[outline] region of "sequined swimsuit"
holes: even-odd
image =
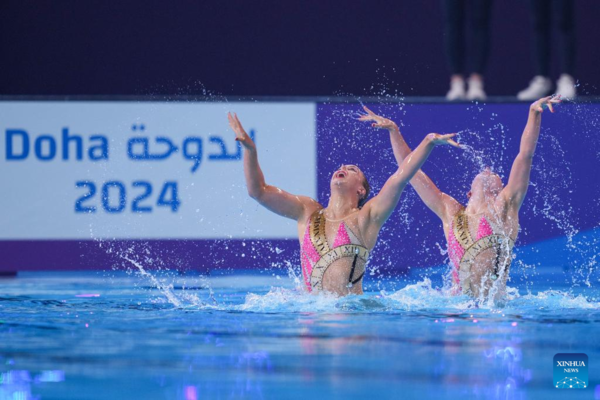
[[[508,270],[512,257],[512,250],[515,242],[500,231],[499,227],[495,229],[484,215],[480,218],[475,241],[471,236],[468,225],[468,217],[462,209],[454,218],[448,237],[448,241],[449,257],[453,265],[452,269],[454,280],[460,287],[462,292],[466,294],[472,293],[470,271],[476,257],[483,251],[489,248],[494,248],[496,252],[495,268],[491,276],[494,280],[498,278],[500,265],[504,259],[506,264],[506,270]]]
[[[364,275],[365,266],[369,256],[369,251],[355,233],[341,220],[331,248],[325,236],[327,221],[323,213],[323,208],[314,212],[309,219],[301,245],[301,262],[304,280],[308,291],[322,290],[323,277],[328,267],[335,261],[342,258],[353,258],[352,265],[348,280],[349,285],[353,285],[359,282]],[[356,266],[359,259],[363,261],[360,265]]]

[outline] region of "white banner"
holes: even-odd
[[[312,103],[227,103],[33,102],[0,102],[0,184],[3,192],[0,202],[0,239],[87,239],[91,238],[142,239],[297,238],[295,222],[278,216],[259,206],[248,196],[244,179],[241,152],[227,121],[227,111],[235,111],[248,132],[255,136],[261,167],[268,182],[292,193],[316,197],[316,105]]]

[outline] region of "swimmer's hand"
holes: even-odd
[[[236,114],[229,112],[228,115],[229,124],[233,131],[235,132],[236,138],[235,140],[239,142],[245,149],[250,150],[255,150],[256,148],[254,143],[250,137],[246,132],[242,126]]]
[[[384,117],[378,115],[373,112],[365,106],[362,107],[366,112],[366,114],[357,113],[359,114],[358,120],[363,121],[375,121],[370,125],[375,128],[385,129],[389,131],[397,131],[398,127],[396,123],[391,120]]]
[[[540,115],[547,107],[553,114],[554,112],[553,104],[558,104],[562,102],[560,95],[551,95],[553,96],[548,96],[540,99],[533,103],[530,107],[530,111]]]
[[[427,135],[427,139],[429,139],[435,146],[442,145],[451,145],[455,147],[460,148],[460,144],[453,140],[452,138],[456,136],[456,133],[447,134],[443,135],[435,133],[431,133]]]

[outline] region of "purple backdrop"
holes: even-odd
[[[595,173],[600,155],[600,140],[597,136],[600,123],[600,104],[563,104],[556,114],[544,113],[542,131],[532,174],[532,184],[521,213],[522,230],[517,246],[596,227],[600,224],[600,185]],[[123,241],[0,241],[0,271],[30,270],[101,269],[133,266],[121,257],[125,254],[147,266],[152,257],[154,266],[162,266],[179,271],[191,269],[205,272],[213,268],[272,268],[299,264],[298,240],[225,240],[219,241],[175,240]],[[423,168],[442,189],[464,203],[471,180],[483,164],[492,166],[502,175],[507,176],[512,162],[518,151],[519,140],[527,117],[528,106],[524,104],[467,105],[463,104],[389,104],[370,104],[372,109],[401,123],[404,136],[413,148],[428,132],[461,132],[460,140],[476,149],[475,153],[447,147],[436,148]],[[328,199],[330,175],[342,163],[356,163],[363,169],[376,193],[388,177],[397,167],[391,151],[387,132],[373,130],[370,126],[355,119],[361,105],[354,103],[318,104],[317,112],[318,200],[325,205]],[[372,258],[372,266],[401,271],[410,266],[440,265],[445,259],[439,249],[445,247],[441,226],[434,214],[424,207],[411,188],[407,187],[398,208],[384,227]],[[482,162],[475,161],[477,153]]]
[[[531,178],[532,184],[520,213],[521,233],[516,245],[521,245],[596,227],[600,221],[600,184],[594,174],[600,154],[600,141],[596,136],[600,123],[600,104],[563,104],[554,115],[546,111],[543,116],[542,129]],[[518,151],[520,137],[526,122],[529,106],[525,104],[506,104],[472,105],[444,104],[367,104],[373,110],[402,124],[401,130],[412,149],[430,132],[448,133],[461,131],[460,142],[472,145],[476,153],[446,147],[436,148],[423,168],[440,188],[464,204],[471,181],[484,165],[492,166],[503,178],[506,183],[512,162]],[[370,128],[369,124],[356,121],[355,114],[361,107],[356,104],[320,104],[318,108],[318,185],[319,201],[327,203],[331,173],[342,163],[354,163],[362,168],[376,193],[397,168],[390,146],[388,132]],[[371,264],[398,269],[414,266],[440,265],[444,260],[436,243],[445,249],[445,241],[439,219],[422,204],[411,187],[407,187],[399,206],[382,230]],[[482,159],[479,163],[476,159],[476,154]]]
[[[413,1],[365,0],[294,1],[266,0],[258,1],[236,0],[219,1],[77,0],[46,1],[30,0],[4,0],[0,5],[0,58],[2,62],[0,94],[53,95],[77,95],[204,94],[206,90],[229,96],[330,96],[340,93],[373,94],[372,83],[381,83],[390,91],[400,91],[409,96],[442,96],[448,89],[449,75],[443,48],[443,23],[440,0]],[[487,88],[490,95],[513,95],[525,87],[534,74],[531,58],[528,0],[502,0],[493,2]],[[600,78],[598,72],[600,25],[600,3],[596,0],[576,0],[577,38],[577,78],[581,79],[583,92],[599,94]],[[553,77],[557,78],[557,36],[553,29]]]

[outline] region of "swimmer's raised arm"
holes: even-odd
[[[530,106],[528,119],[521,138],[520,149],[519,153],[513,163],[507,185],[502,191],[501,194],[511,206],[515,207],[518,212],[524,200],[529,184],[532,161],[539,136],[541,124],[541,115],[545,107],[554,112],[553,105],[561,102],[560,97],[547,96],[535,102]]]
[[[407,156],[400,165],[398,169],[386,182],[380,192],[363,207],[369,214],[370,220],[380,227],[384,224],[391,214],[399,201],[402,192],[405,187],[422,166],[427,159],[434,147],[438,145],[453,145],[458,147],[458,144],[451,139],[455,134],[440,135],[435,133],[429,133],[414,151]]]
[[[319,206],[317,202],[310,198],[305,196],[296,196],[271,185],[266,184],[265,179],[258,161],[256,146],[250,137],[243,128],[236,114],[227,113],[230,126],[236,135],[236,140],[241,144],[244,149],[244,155],[243,159],[245,178],[249,195],[263,206],[279,215],[295,220],[299,220],[305,218]]]
[[[454,215],[456,208],[461,206],[454,198],[441,191],[434,183],[423,171],[419,170],[410,181],[411,184],[427,207],[431,209],[436,215],[444,221],[448,215]],[[380,116],[374,113],[364,105],[363,108],[367,113],[358,118],[362,121],[373,121],[372,127],[389,130],[390,138],[394,155],[399,166],[412,151],[402,136],[396,123],[386,118]],[[454,145],[459,145],[452,141]]]

